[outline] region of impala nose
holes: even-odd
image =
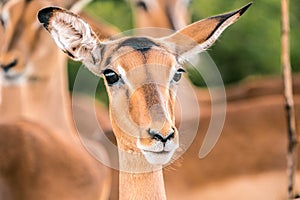
[[[0,66],[4,71],[6,73],[12,68],[17,65],[17,61],[15,58],[13,61],[7,64],[1,64]]]
[[[169,131],[168,134],[165,135],[156,130],[150,129],[148,129],[148,133],[151,137],[151,138],[156,140],[159,141],[160,141],[165,144],[168,140],[170,140],[174,138],[174,134],[175,132],[173,128],[171,128],[173,129]]]

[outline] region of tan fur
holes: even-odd
[[[29,10],[23,6],[23,9],[19,10],[10,9],[11,14],[20,12],[24,15],[16,22],[8,22],[9,27],[14,31],[11,36],[11,40],[6,40],[5,43],[8,48],[3,50],[1,54],[3,58],[10,58],[8,61],[0,60],[0,64],[12,62],[13,58],[18,60],[18,65],[11,69],[13,75],[22,76],[22,78],[15,83],[11,84],[3,80],[2,88],[4,96],[2,94],[3,103],[0,108],[1,115],[0,120],[7,120],[11,118],[24,117],[51,127],[56,127],[65,131],[71,132],[71,122],[68,116],[71,111],[64,105],[69,105],[68,94],[66,88],[67,88],[65,67],[66,57],[56,49],[53,42],[47,38],[46,33],[42,31],[37,24],[35,12],[46,5],[42,2],[33,2],[28,5]],[[15,100],[19,102],[17,104],[10,99],[14,98],[8,92],[13,89],[19,95]],[[23,25],[21,30],[12,27],[15,23]],[[27,33],[35,36],[27,38]],[[5,36],[11,34],[5,30]],[[56,110],[60,110],[61,112],[58,116]],[[35,26],[34,30],[29,29]],[[7,57],[10,53],[12,56]],[[37,44],[44,44],[42,45],[35,45]],[[48,51],[52,52],[50,55]],[[5,116],[11,116],[9,118]]]
[[[66,57],[56,46],[37,22],[36,15],[38,10],[48,5],[59,5],[59,2],[51,1],[31,1],[25,5],[23,0],[7,1],[1,9],[1,13],[9,11],[10,17],[5,28],[1,26],[1,38],[5,38],[0,53],[0,65],[4,66],[16,58],[19,63],[8,72],[21,78],[13,81],[3,79],[1,83],[0,120],[1,125],[0,132],[0,139],[4,144],[6,140],[14,141],[14,145],[10,144],[1,146],[4,157],[0,163],[7,164],[12,160],[16,160],[10,163],[11,173],[1,170],[2,187],[0,193],[7,193],[11,199],[94,199],[107,199],[110,192],[110,172],[106,166],[102,165],[97,161],[84,149],[72,124],[69,95],[66,80]],[[102,159],[107,159],[106,152],[100,144],[96,146],[100,152]],[[32,147],[22,142],[27,137],[32,138],[36,146]],[[29,178],[23,178],[34,175],[35,182],[31,184]],[[27,165],[19,165],[23,156]],[[17,157],[13,157],[12,151],[18,152]],[[26,119],[26,122],[19,122],[19,118]],[[34,157],[34,160],[26,158],[30,155]],[[26,166],[37,165],[32,169]],[[80,179],[86,182],[81,186]],[[72,176],[80,181],[73,180]],[[79,171],[85,169],[87,171]]]
[[[201,117],[199,126],[204,130],[199,131],[194,142],[187,153],[183,155],[183,163],[181,167],[175,167],[175,170],[167,170],[166,177],[167,195],[169,199],[238,199],[242,200],[251,199],[284,199],[287,185],[286,173],[284,168],[286,139],[284,134],[283,104],[281,95],[282,91],[282,84],[278,78],[265,78],[262,80],[252,80],[233,86],[229,86],[227,90],[228,109],[226,117],[225,126],[219,141],[209,156],[203,159],[198,159],[198,155],[202,140],[204,134],[210,119],[210,98],[207,91],[196,91],[201,109]],[[163,17],[159,16],[158,22],[153,22],[154,18],[150,17],[144,18],[148,14],[141,9],[133,9],[136,23],[140,28],[157,25]],[[299,77],[294,77],[295,84],[294,89],[298,88]],[[172,28],[169,23],[165,23],[164,28]],[[152,9],[151,13],[159,13],[159,10]],[[297,96],[295,99],[297,105],[300,102]],[[296,177],[296,184],[300,181]],[[298,95],[298,90],[295,95]]]
[[[182,43],[173,39],[185,32],[187,37],[194,32],[194,26],[189,26],[178,32],[166,38],[157,39],[142,37],[127,37],[105,42],[100,41],[88,25],[78,16],[66,10],[55,7],[48,7],[39,12],[38,17],[40,21],[53,37],[58,46],[74,60],[80,60],[95,74],[104,76],[110,102],[110,116],[118,144],[119,151],[120,177],[120,199],[134,198],[145,199],[166,199],[162,174],[162,165],[169,162],[178,145],[178,134],[175,124],[173,113],[169,111],[170,105],[174,106],[172,92],[176,90],[176,84],[173,78],[179,67],[176,57],[178,56],[172,49],[170,42],[174,42],[172,46],[181,47]],[[218,33],[215,38],[227,27],[231,24],[248,8],[250,4],[238,11],[231,13],[235,20],[223,14],[220,18],[211,18],[207,21],[219,20],[219,24],[213,24],[212,36],[217,29]],[[155,187],[144,188],[151,182]],[[203,40],[209,39],[204,33]],[[184,48],[185,53],[191,49]],[[134,191],[130,197],[129,191]],[[167,129],[169,129],[167,137]]]
[[[131,174],[124,172],[119,172],[121,173],[120,178],[120,184],[123,186],[120,189],[121,196],[120,199],[138,199],[153,200],[157,200],[166,199],[166,196],[163,183],[162,185],[163,180],[163,176],[162,171],[156,171],[151,173],[135,174]],[[127,184],[130,183],[132,184]],[[127,192],[130,191],[132,192]]]
[[[86,150],[72,139],[65,137],[63,133],[49,128],[45,128],[35,123],[27,121],[15,121],[10,123],[0,124],[0,141],[1,157],[0,155],[1,164],[0,168],[1,176],[8,186],[12,199],[36,200],[45,199],[53,200],[58,199],[70,200],[79,199],[89,199],[93,200],[100,199],[101,195],[105,194],[107,189],[105,185],[105,181],[99,182],[99,180],[105,180],[109,181],[108,173],[108,169],[102,166],[91,157],[86,155]],[[105,195],[101,198],[106,199]]]

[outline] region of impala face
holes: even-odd
[[[8,51],[8,47],[13,34],[13,29],[12,29],[20,19],[21,17],[21,13],[20,15],[19,9],[23,9],[23,4],[20,3],[15,1],[3,1],[5,2],[1,2],[0,11],[0,31],[1,36],[0,61],[0,74],[5,74],[3,75],[9,77],[8,73],[9,69],[16,66],[18,61],[17,60],[14,55],[15,53],[11,52]],[[14,16],[11,15],[13,9],[14,9],[18,10]]]
[[[49,79],[55,72],[57,65],[65,61],[64,56],[61,56],[61,52],[58,52],[56,46],[52,40],[48,39],[47,35],[44,33],[41,24],[37,21],[36,17],[38,10],[48,5],[53,4],[53,2],[57,3],[60,1],[40,1],[18,0],[8,0],[0,2],[0,41],[1,42],[0,49],[0,77],[5,85],[18,84],[23,83],[28,81],[45,80]],[[52,55],[48,53],[52,51]]]
[[[22,0],[17,0],[13,1],[11,0],[2,3],[0,12],[1,30],[1,34],[2,40],[0,52],[0,69],[3,79],[7,82],[14,82],[20,79],[25,71],[25,67],[29,56],[29,52],[34,49],[34,40],[36,36],[37,30],[40,26],[36,22],[33,17],[34,13],[33,12],[39,8],[34,8],[34,6],[26,1]]]
[[[110,99],[110,113],[113,124],[114,131],[120,144],[127,144],[121,148],[126,151],[142,152],[149,163],[156,164],[163,164],[167,163],[178,146],[178,132],[175,126],[174,115],[174,109],[177,85],[184,71],[177,62],[175,56],[164,48],[163,44],[150,38],[142,37],[136,37],[134,38],[128,38],[117,41],[117,45],[110,50],[115,53],[111,53],[107,58],[104,54],[104,58],[100,64],[104,63],[104,68],[99,70],[104,76]]]
[[[167,37],[161,38],[139,37],[127,37],[110,41],[101,42],[88,25],[80,17],[61,8],[49,7],[40,11],[38,15],[39,20],[50,33],[58,46],[74,60],[82,61],[94,74],[104,77],[110,100],[110,113],[112,124],[118,143],[119,148],[130,153],[142,153],[149,163],[161,165],[169,162],[179,144],[178,137],[178,132],[175,126],[174,109],[177,85],[184,71],[179,61],[185,56],[203,51],[213,44],[224,30],[238,19],[251,4],[249,4],[239,10],[229,13],[205,19],[194,23]]]

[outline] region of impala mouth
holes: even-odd
[[[11,85],[12,83],[12,85],[21,83],[24,78],[24,73],[0,73],[0,78],[2,75],[2,78],[1,78],[3,82],[3,84],[7,85]]]
[[[22,76],[23,73],[14,73],[10,74],[8,73],[4,73],[4,78],[9,81],[12,80],[12,81],[18,79]]]
[[[146,159],[150,164],[157,165],[164,165],[168,163],[171,159],[173,156],[175,152],[178,147],[179,146],[172,141],[169,141],[166,143],[165,144],[161,142],[158,141],[156,142],[150,146],[146,146],[142,145],[139,141],[137,144],[138,148],[139,148]]]
[[[144,150],[141,150],[142,153],[146,159],[150,164],[157,165],[163,165],[168,163],[171,159],[175,151],[175,149],[171,151],[164,151],[156,152]]]
[[[3,82],[3,84],[8,85],[17,85],[21,83],[25,80],[26,74],[24,70],[22,71],[16,71],[12,70],[5,72],[5,71],[0,69],[0,78]]]
[[[140,150],[146,153],[150,152],[151,153],[162,154],[166,154],[171,152],[172,151],[168,151],[162,150],[164,151],[157,151],[159,152],[155,151],[143,150]]]

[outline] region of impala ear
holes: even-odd
[[[164,41],[176,48],[175,52],[179,55],[186,54],[194,54],[199,53],[207,49],[214,44],[214,43],[225,29],[236,21],[237,21],[240,16],[251,6],[252,2],[238,10],[228,13],[216,16],[201,20],[189,25],[182,29],[169,36],[161,39]]]
[[[100,42],[96,35],[92,30],[89,25],[78,16],[68,11],[61,8],[55,7],[48,7],[39,11],[38,16],[39,20],[48,31],[51,35],[58,46],[61,49],[69,56],[74,60],[78,61],[82,61],[91,71],[95,72],[95,65],[99,62],[101,58],[99,57],[101,49],[99,49],[100,45]]]
[[[119,29],[115,26],[102,19],[100,19],[93,17],[86,13],[86,12],[83,11],[79,13],[79,14],[82,19],[89,24],[92,29],[96,34],[100,41],[104,41],[109,40],[114,36],[121,33],[120,29]]]

